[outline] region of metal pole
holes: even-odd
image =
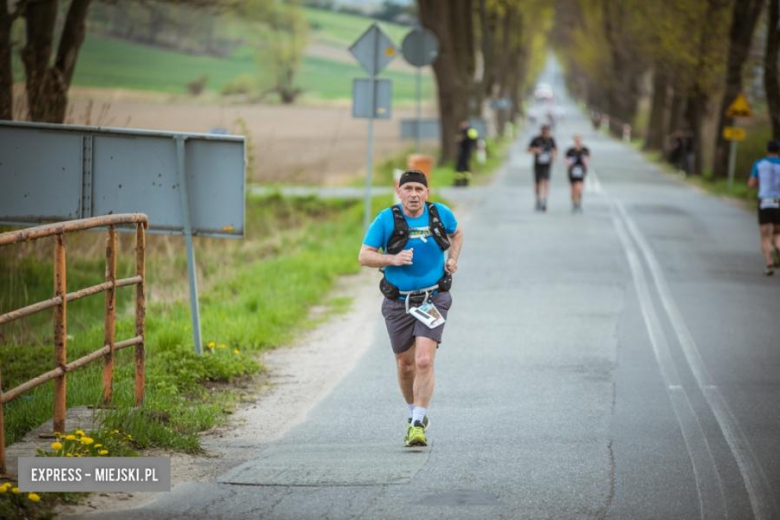
[[[187,258],[192,325],[193,329],[194,347],[197,354],[202,354],[202,346],[196,273],[196,267],[191,224],[188,192],[186,176],[185,157],[185,143],[186,137],[180,135],[175,137],[177,150],[178,168],[181,209],[183,219]]]
[[[733,185],[735,170],[735,164],[737,149],[737,140],[730,140],[730,148],[728,170],[728,188],[731,189]]]
[[[416,82],[416,96],[417,100],[416,113],[416,152],[419,154],[421,150],[421,67],[417,67]]]
[[[364,211],[364,229],[367,230],[370,223],[371,205],[372,199],[371,195],[372,187],[373,149],[373,123],[375,107],[374,108],[375,88],[375,77],[372,73],[370,77],[370,87],[369,102],[371,109],[371,116],[368,120],[367,166],[367,170],[365,190]]]

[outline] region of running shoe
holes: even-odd
[[[413,424],[409,424],[407,428],[407,434],[404,443],[406,447],[427,446],[427,440],[424,428],[422,423],[418,421]]]
[[[765,270],[764,272],[765,276],[773,276],[774,274],[774,266],[772,265],[767,265]]]
[[[427,415],[426,414],[423,418],[422,423],[424,430],[425,431],[427,432],[430,425],[430,421]],[[409,418],[407,422],[408,422],[408,425],[411,425],[411,418]]]

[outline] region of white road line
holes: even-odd
[[[728,518],[722,481],[717,469],[712,452],[697,415],[682,384],[653,302],[647,280],[636,250],[629,237],[624,224],[613,209],[611,212],[614,225],[628,260],[643,317],[656,359],[684,440],[688,454],[692,464],[699,501],[700,515],[702,519],[723,519]]]
[[[602,187],[597,175],[594,167],[589,166],[588,170],[588,174],[586,176],[585,188],[586,192],[598,193],[602,193],[603,191]]]
[[[711,409],[735,458],[743,478],[749,497],[755,520],[770,520],[778,518],[778,508],[765,475],[742,429],[707,370],[695,341],[682,316],[674,300],[662,270],[652,250],[641,232],[620,202],[615,201],[615,205],[646,260],[658,291],[661,301],[678,338],[688,364],[700,389]]]

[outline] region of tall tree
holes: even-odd
[[[780,0],[769,0],[769,4],[767,20],[767,37],[764,61],[764,84],[770,120],[771,120],[773,139],[780,140],[780,73],[778,69],[778,62],[780,51]]]
[[[731,24],[729,34],[729,46],[725,78],[726,85],[720,112],[717,130],[713,169],[715,177],[725,177],[727,173],[727,166],[731,149],[722,135],[723,128],[734,124],[734,119],[725,113],[729,105],[742,90],[742,81],[744,68],[748,57],[755,28],[764,6],[764,0],[741,0],[733,4]]]
[[[475,65],[474,42],[474,6],[472,0],[450,0],[443,2],[436,0],[418,0],[420,24],[434,33],[439,41],[439,56],[433,64],[434,73],[436,78],[441,129],[441,163],[455,158],[457,126],[460,121],[467,119],[469,100],[474,80]]]

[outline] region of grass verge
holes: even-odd
[[[231,382],[263,369],[252,354],[286,343],[306,324],[308,307],[321,302],[339,275],[357,272],[356,256],[362,234],[360,202],[272,196],[250,198],[247,202],[247,236],[245,241],[197,240],[196,256],[199,262],[200,298],[205,355],[194,355],[185,276],[186,261],[178,237],[149,236],[146,370],[146,401],[143,407],[132,408],[133,374],[132,351],[119,351],[114,380],[114,409],[104,412],[104,426],[132,433],[136,448],[154,446],[193,452],[199,449],[196,433],[218,424],[233,405],[235,397],[231,392],[213,392],[208,385]],[[52,345],[51,314],[47,311],[1,327],[0,363],[4,388],[9,389],[52,367]],[[0,258],[0,313],[51,297],[52,280],[51,246],[37,243],[18,246]],[[103,298],[91,297],[68,305],[68,359],[77,359],[103,344]],[[53,383],[47,383],[5,405],[6,441],[9,445],[52,416]],[[100,248],[104,238],[102,232],[65,237],[69,255],[68,280],[70,291],[101,282],[103,269]],[[68,407],[98,404],[101,394],[101,363],[93,363],[87,368],[68,374]],[[133,336],[132,290],[120,289],[118,303],[117,340]],[[119,274],[126,277],[132,269],[130,236],[122,236]],[[325,303],[335,310],[345,309],[348,303],[340,299]]]

